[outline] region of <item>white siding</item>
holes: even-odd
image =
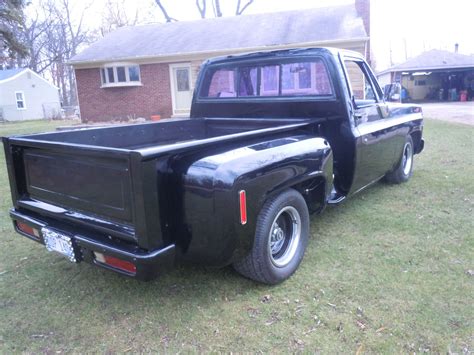
[[[58,89],[27,69],[17,77],[10,78],[0,82],[0,120],[12,121],[51,118],[60,114],[60,103]],[[24,109],[18,109],[16,101],[16,92],[23,92],[25,107]]]
[[[381,87],[383,88],[385,85],[390,84],[391,84],[391,73],[389,72],[377,76],[378,81]]]

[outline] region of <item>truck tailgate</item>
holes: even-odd
[[[92,232],[96,231],[132,242],[140,242],[136,229],[136,219],[131,170],[132,152],[127,150],[42,141],[19,137],[3,138],[13,203],[16,209],[31,211],[32,216],[42,216],[67,223],[76,223]],[[146,225],[140,219],[139,223],[144,224],[141,233],[146,235]],[[143,244],[148,243],[144,238]]]
[[[81,211],[122,222],[132,223],[131,196],[131,181],[128,159],[93,157],[81,155],[62,154],[52,151],[33,148],[23,150],[23,155],[26,183],[26,192],[30,198],[74,210]]]

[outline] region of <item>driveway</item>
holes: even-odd
[[[474,101],[468,102],[454,102],[432,103],[421,103],[423,111],[425,117],[429,119],[434,119],[467,124],[474,125]]]

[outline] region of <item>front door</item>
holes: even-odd
[[[345,62],[346,71],[350,82],[352,99],[356,139],[356,162],[354,175],[351,192],[355,192],[382,177],[390,169],[393,164],[394,151],[393,142],[394,135],[387,123],[388,113],[386,105],[381,97],[381,91],[376,85],[373,78],[370,76],[368,68],[363,61],[357,60],[346,59]]]
[[[170,67],[172,93],[173,115],[176,116],[185,115],[189,115],[191,104],[193,91],[192,87],[191,74],[191,68],[190,64],[183,63],[185,64],[172,64]]]

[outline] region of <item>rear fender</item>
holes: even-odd
[[[258,215],[265,201],[289,188],[295,188],[303,194],[311,210],[322,209],[332,186],[332,154],[329,144],[325,139],[307,135],[298,136],[278,138],[264,142],[237,148],[212,156],[204,157],[190,166],[185,177],[185,189],[184,200],[185,222],[187,234],[184,247],[184,258],[196,261],[202,260],[208,265],[223,266],[246,255],[252,247]],[[241,224],[239,194],[242,189],[246,191],[247,220],[245,224]]]

